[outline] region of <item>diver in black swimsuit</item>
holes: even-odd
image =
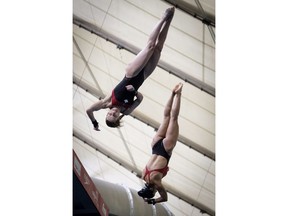
[[[152,144],[152,155],[146,166],[143,170],[142,175],[143,180],[147,183],[145,185],[139,192],[138,190],[138,195],[142,197],[147,203],[155,205],[157,203],[164,202],[168,199],[166,191],[162,184],[162,179],[166,176],[169,169],[168,164],[174,148],[176,144],[179,134],[178,116],[180,111],[181,95],[183,84],[179,83],[173,90],[171,95],[165,107],[163,120],[158,130],[153,139]],[[156,198],[153,198],[158,190],[160,197]]]
[[[170,24],[174,15],[175,8],[173,7],[167,9],[161,19],[155,27],[149,37],[146,47],[138,53],[134,60],[129,64],[127,65],[126,70],[125,76],[121,82],[114,88],[112,92],[103,99],[98,101],[85,111],[86,112],[93,124],[95,130],[99,130],[99,125],[92,112],[102,109],[110,108],[106,116],[106,124],[110,127],[119,127],[121,118],[125,115],[129,114],[141,103],[143,99],[143,95],[139,92],[138,93],[138,88],[142,85],[146,78],[150,76],[156,67],[160,58],[161,53],[164,43],[165,42]]]

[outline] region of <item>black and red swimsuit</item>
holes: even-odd
[[[120,106],[126,108],[128,108],[133,104],[135,95],[136,95],[138,88],[143,84],[144,80],[144,72],[143,70],[136,76],[131,78],[127,78],[126,75],[121,82],[113,89],[112,94],[112,106]],[[131,85],[134,87],[135,91],[128,91],[126,88],[127,85]]]
[[[166,158],[167,159],[167,163],[165,167],[157,169],[149,170],[146,165],[145,170],[145,174],[143,179],[145,179],[146,176],[148,176],[149,183],[150,181],[150,174],[155,171],[158,172],[162,173],[164,178],[166,176],[169,170],[168,164],[170,159],[171,155],[168,154],[165,149],[163,143],[163,139],[161,139],[156,142],[157,143],[153,146],[152,150],[152,154],[160,155]]]

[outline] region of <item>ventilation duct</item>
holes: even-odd
[[[142,198],[138,196],[137,191],[129,188],[123,185],[115,184],[111,183],[95,178],[91,178],[94,184],[101,195],[103,199],[109,208],[109,214],[113,215],[122,216],[138,216],[142,215],[144,216],[148,215],[155,216],[171,216],[173,215],[165,205],[164,203],[160,203],[155,205],[155,206],[145,203]]]

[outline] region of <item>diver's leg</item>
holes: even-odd
[[[179,87],[174,98],[173,104],[172,106],[171,115],[168,126],[167,131],[165,137],[163,141],[164,146],[168,154],[171,154],[173,149],[175,146],[177,142],[179,134],[179,131],[178,118],[180,110],[181,98],[181,93],[183,85],[184,84],[179,84]]]
[[[150,76],[155,69],[159,61],[164,44],[167,37],[168,32],[170,25],[171,22],[174,15],[174,8],[170,8],[170,12],[171,14],[165,23],[160,33],[157,41],[156,46],[153,53],[151,57],[147,63],[144,69],[144,79],[145,79]]]
[[[147,44],[145,48],[139,52],[133,61],[127,65],[126,70],[126,77],[132,77],[137,76],[140,71],[142,70],[149,60],[153,54],[155,49],[159,34],[163,25],[170,16],[171,18],[171,9],[168,8],[161,19],[154,28],[149,37]]]

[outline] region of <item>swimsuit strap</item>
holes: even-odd
[[[155,172],[159,172],[163,174],[164,177],[166,175],[168,170],[170,169],[168,168],[170,167],[166,166],[163,168],[156,169],[150,170],[146,167],[148,166],[145,167],[145,171],[144,180],[147,174],[148,175],[149,183],[150,181],[150,174],[155,171]]]
[[[149,170],[146,165],[145,170],[145,174],[143,179],[145,179],[146,175],[148,175],[149,183],[150,181],[150,175],[151,171],[149,171]]]

